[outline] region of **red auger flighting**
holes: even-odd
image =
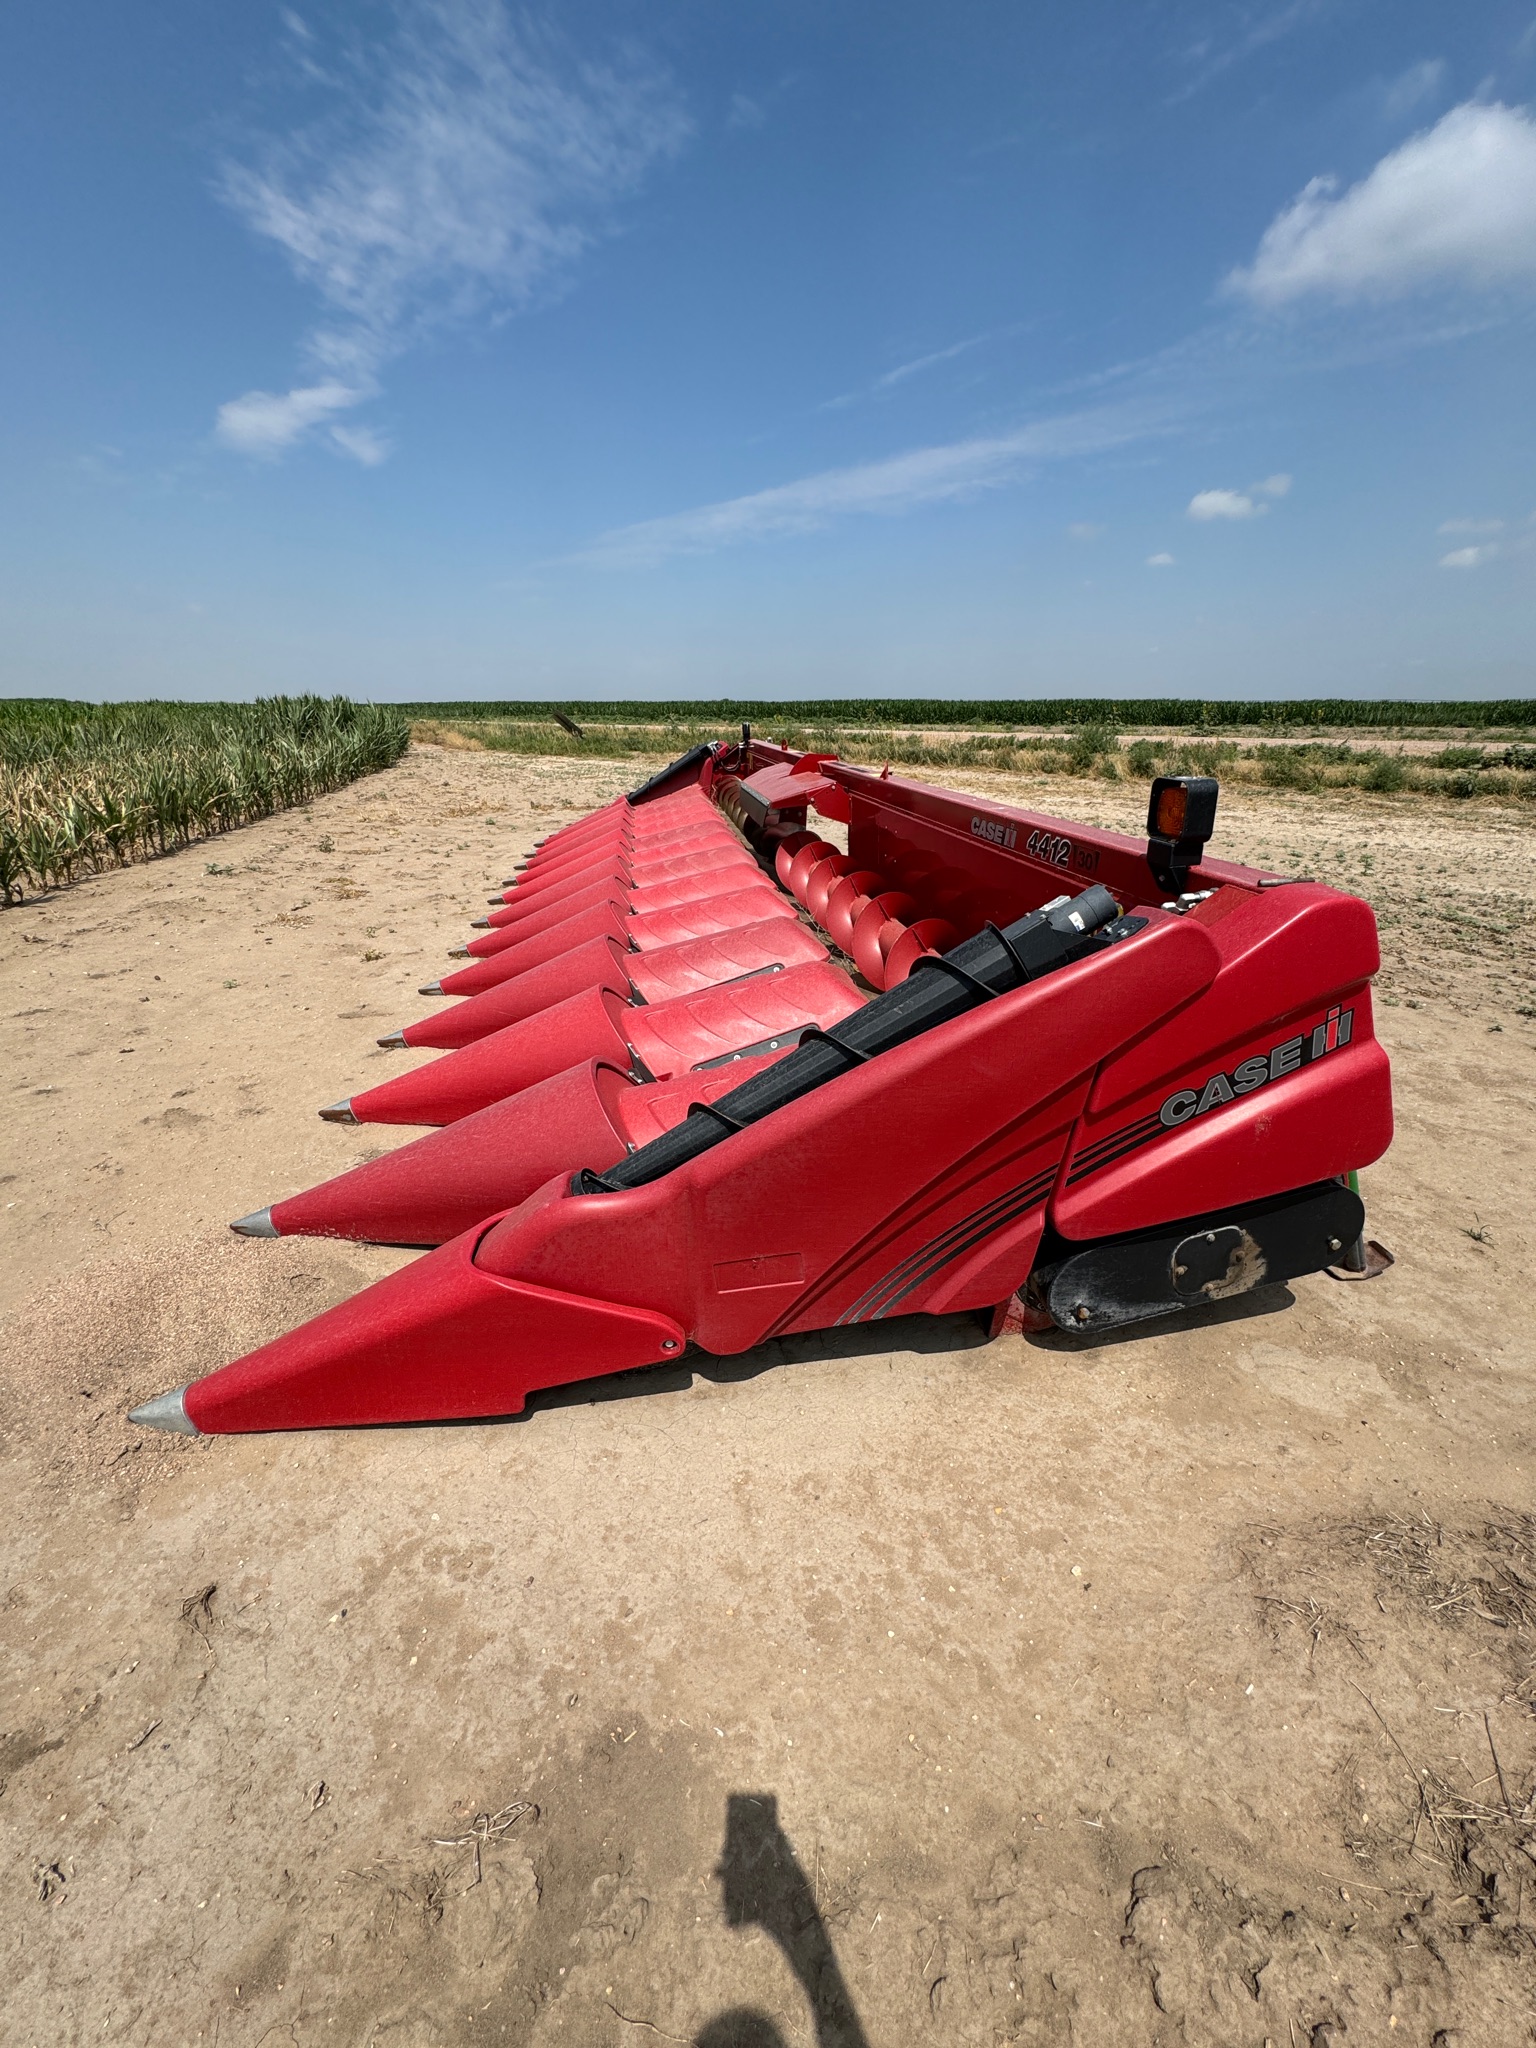
[[[310,1235],[427,1249],[424,1257],[253,1353],[133,1411],[136,1423],[207,1433],[514,1415],[534,1390],[706,1352],[735,1355],[774,1336],[902,1315],[982,1312],[990,1326],[1098,1334],[1322,1270],[1363,1278],[1390,1261],[1366,1237],[1355,1177],[1392,1139],[1390,1069],[1372,1026],[1370,981],[1380,961],[1373,914],[1358,897],[1209,858],[1218,785],[1194,776],[1154,781],[1145,840],[1013,809],[753,739],[698,747],[636,791],[543,840],[429,994],[461,999],[379,1043],[442,1048],[442,1057],[320,1111],[328,1120],[430,1126],[425,1136],[234,1224],[247,1237]],[[811,815],[847,827],[846,853],[810,828]]]

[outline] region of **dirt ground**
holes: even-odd
[[[1383,919],[1382,1033],[1396,1062],[1398,1141],[1365,1181],[1371,1227],[1398,1265],[1365,1287],[1316,1277],[1111,1342],[981,1336],[964,1320],[888,1323],[547,1396],[515,1423],[189,1441],[130,1429],[123,1412],[345,1296],[404,1255],[319,1243],[234,1240],[225,1222],[413,1134],[322,1125],[313,1110],[399,1068],[372,1040],[431,1006],[414,993],[530,838],[634,779],[634,770],[417,747],[398,768],[294,813],[0,916],[4,1125],[0,1170],[0,1448],[8,1507],[0,1534],[0,2035],[7,2044],[599,2044],[599,2048],[903,2048],[912,2043],[1494,2048],[1536,2040],[1536,1423],[1528,1273],[1536,1221],[1536,834],[1517,811],[1380,797],[1237,796],[1223,807],[1216,850],[1362,889]],[[1104,784],[955,776],[1037,805],[1133,826],[1141,792]]]

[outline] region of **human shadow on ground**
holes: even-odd
[[[804,1992],[812,2014],[818,2048],[869,2048],[809,1880],[779,1822],[776,1795],[739,1793],[727,1796],[725,1844],[717,1871],[726,1921],[731,1928],[759,1927],[777,1944]],[[694,2035],[694,2048],[785,2048],[785,2037],[772,2019],[757,2008],[738,2006],[717,2013]]]

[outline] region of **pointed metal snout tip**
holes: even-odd
[[[484,917],[471,920],[471,929],[490,929],[490,921],[488,917]]]
[[[407,1043],[403,1030],[397,1030],[378,1038],[376,1042],[382,1049],[403,1049]]]
[[[459,958],[471,958],[468,945],[449,949],[450,957]],[[489,929],[489,920],[480,920],[479,923]]]
[[[503,895],[498,895],[487,899],[488,904],[494,907],[504,907],[505,899]]]
[[[424,996],[441,996],[443,992],[440,982],[432,982],[419,988],[418,993]]]
[[[233,1221],[229,1226],[235,1233],[254,1238],[277,1238],[280,1234],[272,1221],[272,1212],[270,1206]]]
[[[162,1394],[130,1411],[127,1420],[133,1424],[155,1428],[170,1432],[196,1435],[201,1433],[187,1414],[184,1399],[187,1390],[184,1386]]]
[[[318,1114],[324,1120],[339,1124],[353,1125],[359,1121],[352,1111],[350,1099],[344,1099],[319,1110]]]

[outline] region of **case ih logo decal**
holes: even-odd
[[[1246,1059],[1231,1071],[1213,1074],[1198,1088],[1181,1088],[1166,1098],[1159,1108],[1083,1147],[1073,1158],[1067,1184],[1071,1186],[1120,1160],[1137,1149],[1196,1118],[1291,1073],[1351,1042],[1354,1010],[1334,1006],[1311,1032],[1296,1035],[1274,1046],[1267,1054]]]
[[[1292,1072],[1349,1042],[1352,1035],[1353,1011],[1334,1007],[1309,1035],[1297,1035],[1273,1047],[1268,1054],[1244,1060],[1230,1074],[1219,1072],[1208,1079],[1200,1090],[1182,1089],[1174,1092],[1161,1105],[1157,1117],[1164,1128],[1173,1129],[1218,1106],[1230,1102]]]
[[[980,815],[973,815],[970,822],[970,831],[973,836],[1010,849],[1015,845],[1017,836],[1016,828]]]

